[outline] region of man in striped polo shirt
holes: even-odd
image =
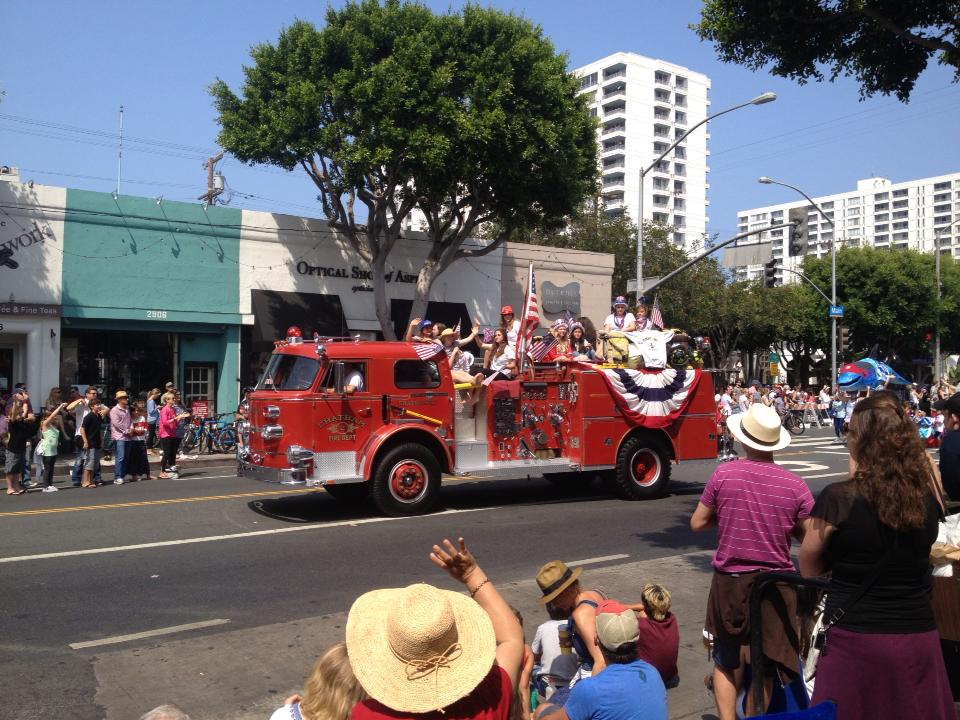
[[[791,439],[774,408],[754,403],[747,412],[726,418],[728,429],[744,448],[747,457],[718,466],[708,482],[689,523],[695,532],[718,527],[718,545],[712,561],[714,573],[707,605],[705,629],[713,635],[713,687],[720,720],[734,720],[737,693],[742,683],[743,667],[749,660],[749,598],[752,585],[760,573],[773,571],[796,572],[790,553],[791,537],[801,540],[813,505],[812,494],[802,478],[776,465],[772,453],[788,446]],[[770,588],[763,601],[763,646],[767,669],[778,672],[785,681],[797,675],[800,644],[796,616],[796,597],[793,589],[777,586],[779,593]],[[764,679],[769,696],[770,677]]]

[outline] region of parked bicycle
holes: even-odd
[[[193,418],[181,441],[180,446],[185,454],[195,449],[200,453],[232,453],[237,445],[237,433],[233,424],[223,418],[232,417],[233,413],[224,413],[212,418]]]

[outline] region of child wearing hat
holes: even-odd
[[[636,319],[634,315],[628,311],[628,306],[626,300],[623,296],[619,296],[614,299],[612,308],[613,312],[605,319],[603,329],[606,333],[615,332],[632,332],[636,330]]]

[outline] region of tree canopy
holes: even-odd
[[[804,83],[811,79],[821,81],[828,75],[831,81],[841,75],[853,76],[861,84],[861,97],[893,93],[902,101],[908,100],[918,77],[932,58],[954,68],[954,81],[960,80],[960,4],[954,0],[913,0],[902,2],[886,0],[706,0],[701,11],[701,21],[693,27],[702,39],[712,41],[722,60],[757,70],[770,66],[771,73]]]
[[[522,229],[556,226],[591,192],[597,172],[595,128],[575,78],[566,71],[566,60],[535,25],[522,17],[469,4],[457,13],[438,15],[416,2],[364,0],[328,9],[323,29],[301,20],[281,32],[277,43],[254,46],[240,96],[219,79],[210,87],[219,114],[221,146],[244,162],[273,164],[291,170],[301,166],[319,190],[318,198],[330,226],[341,233],[373,271],[376,311],[386,337],[394,336],[383,282],[385,262],[401,234],[404,221],[415,208],[423,213],[430,249],[418,276],[413,314],[423,313],[433,281],[455,260],[488,253]],[[500,232],[482,247],[467,242],[480,224],[495,222]]]

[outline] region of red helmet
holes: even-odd
[[[501,309],[500,313],[501,315],[512,314],[514,313],[512,306],[508,305],[504,305]]]

